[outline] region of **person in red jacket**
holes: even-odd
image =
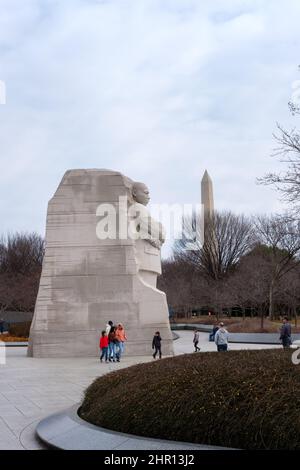
[[[108,362],[108,338],[104,329],[101,333],[100,342],[99,346],[101,351],[100,361],[102,362],[103,360],[104,355],[105,357],[105,362]]]

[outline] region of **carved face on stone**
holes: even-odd
[[[143,183],[137,182],[133,184],[132,190],[132,194],[135,201],[146,206],[149,202],[150,201],[149,190],[145,184]]]

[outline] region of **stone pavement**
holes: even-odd
[[[85,389],[94,379],[110,371],[130,366],[137,363],[153,361],[152,357],[126,357],[119,363],[100,363],[97,358],[53,359],[27,358],[25,347],[19,348],[10,348],[6,350],[7,360],[5,365],[0,365],[0,450],[7,449],[42,449],[43,445],[35,438],[35,428],[38,422],[44,417],[69,407],[81,401]],[[175,355],[193,352],[192,342],[193,332],[189,331],[179,331],[180,338],[174,341]],[[199,344],[202,352],[216,349],[214,343],[208,343],[208,333],[200,333],[200,340]],[[232,344],[229,349],[251,349],[274,348],[275,346],[236,344]]]

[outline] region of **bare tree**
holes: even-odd
[[[300,305],[300,294],[299,290],[300,280],[300,270],[298,265],[298,267],[286,274],[281,280],[279,284],[279,295],[280,301],[284,303],[288,307],[291,317],[294,317],[295,322],[295,326],[297,326],[297,322],[298,318],[297,314],[297,310]]]
[[[299,216],[300,212],[300,132],[295,128],[288,130],[284,129],[281,125],[277,123],[278,134],[272,134],[277,144],[271,156],[278,158],[280,162],[287,164],[287,168],[284,173],[267,173],[264,177],[256,179],[259,184],[270,185],[279,191],[282,200],[290,205],[292,215]],[[299,103],[289,102],[289,107],[292,115],[300,115],[300,108]]]
[[[270,271],[269,300],[269,314],[271,320],[274,316],[274,295],[279,282],[287,273],[296,268],[300,261],[299,255],[300,253],[300,223],[291,219],[290,217],[274,216],[258,216],[254,219],[254,223],[258,237],[261,243],[267,247],[267,254],[271,262]]]
[[[174,257],[185,261],[201,271],[214,280],[221,279],[232,271],[243,255],[250,251],[255,242],[255,235],[250,221],[244,215],[235,215],[230,212],[220,213],[216,212],[211,216],[206,217],[204,229],[204,242],[202,246],[201,234],[198,233],[192,250],[186,241],[193,238],[195,224],[192,218],[185,218],[184,223],[186,237],[176,242],[174,249]],[[201,225],[199,221],[196,225],[197,231]]]
[[[5,236],[0,241],[0,309],[3,311],[9,309],[19,311],[23,310],[28,311],[32,311],[36,300],[44,253],[44,239],[37,234],[17,234]]]
[[[243,310],[248,307],[254,308],[257,312],[261,319],[261,329],[264,329],[264,321],[268,299],[270,280],[270,274],[271,270],[270,261],[265,255],[265,251],[264,247],[257,245],[252,251],[242,258],[236,271],[228,280],[228,289],[232,294],[235,304],[240,306]]]
[[[287,170],[283,173],[268,173],[263,177],[257,180],[259,184],[270,185],[275,187],[279,192],[283,201],[291,205],[291,212],[295,215],[300,215],[300,133],[293,129],[289,132],[278,124],[279,135],[273,135],[279,145],[274,151],[272,156],[279,157],[279,161],[283,163],[287,163]]]
[[[12,235],[10,233],[7,237],[3,237],[0,241],[0,272],[3,272],[13,274],[28,274],[41,268],[45,250],[43,237],[35,233],[27,234],[17,233]]]
[[[2,313],[6,311],[10,308],[13,296],[14,285],[13,283],[8,281],[7,276],[4,274],[0,274],[0,312]]]

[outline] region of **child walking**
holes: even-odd
[[[158,330],[153,337],[152,345],[152,349],[155,349],[155,351],[153,354],[153,358],[155,359],[158,352],[160,360],[162,356],[161,349],[161,343],[162,339]]]
[[[103,360],[104,355],[105,357],[105,362],[108,362],[108,338],[104,329],[101,333],[100,342],[99,347],[100,345],[101,354],[100,359],[101,363]]]
[[[199,332],[196,328],[194,331],[193,345],[194,343],[195,352],[201,351],[200,350],[199,346],[198,348],[199,338]]]

